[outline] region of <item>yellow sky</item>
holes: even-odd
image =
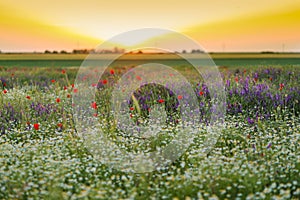
[[[0,51],[42,51],[46,49],[53,50],[71,50],[75,48],[94,48],[102,41],[108,39],[117,34],[134,29],[150,27],[171,29],[185,34],[196,40],[208,51],[257,51],[268,50],[281,51],[284,47],[284,51],[300,51],[300,0],[197,0],[153,0],[149,1],[137,0],[87,0],[83,1],[75,0],[25,0],[0,0]]]

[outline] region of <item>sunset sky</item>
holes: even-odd
[[[115,35],[130,30],[149,27],[170,29],[187,35],[195,40],[207,51],[275,51],[300,51],[300,0],[208,0],[153,0],[149,1],[137,0],[128,0],[124,1],[116,0],[87,0],[83,1],[77,0],[0,0],[0,51],[5,52],[22,52],[52,50],[65,50],[69,51],[79,48],[93,48]],[[151,35],[143,38],[144,39],[151,39]]]

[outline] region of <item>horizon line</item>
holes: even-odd
[[[210,53],[208,54],[215,53],[219,54],[234,53],[232,54],[236,53],[247,54],[245,53],[254,54],[258,53],[261,54],[283,54],[296,53],[294,54],[300,53],[300,51],[277,51],[264,50],[260,51],[207,51],[209,52],[204,51],[199,53],[186,52],[184,53],[176,51],[172,52],[142,52],[125,52],[122,54],[171,54],[175,53],[184,54],[193,54]],[[117,54],[117,52],[101,53],[103,52],[85,52],[75,53],[71,51],[67,51],[61,52],[62,51],[53,50],[51,53],[51,51],[46,53],[42,51],[9,51],[3,52],[5,51],[0,51],[0,54]],[[81,49],[84,50],[90,50],[88,49]]]

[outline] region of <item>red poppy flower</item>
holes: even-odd
[[[67,94],[67,98],[71,98],[71,95],[69,94]]]
[[[159,98],[158,103],[164,103],[164,99],[160,99]]]
[[[178,99],[180,100],[184,97],[182,95],[178,95]]]
[[[60,98],[57,98],[56,101],[58,103],[61,101]]]
[[[201,96],[205,93],[202,91],[200,91],[199,94]]]
[[[71,87],[74,88],[74,84],[71,84]]]
[[[143,79],[139,76],[136,76],[137,80],[141,80]]]
[[[280,86],[279,90],[282,90],[284,88],[284,84],[282,83],[280,83],[279,86]]]
[[[115,72],[112,68],[110,71],[111,76],[112,75],[116,74],[115,73]]]
[[[4,81],[3,86],[6,87],[6,83]]]
[[[31,97],[30,96],[26,96],[27,99],[31,99]]]
[[[97,105],[96,102],[92,102],[91,106],[93,109],[97,109]]]
[[[104,85],[108,83],[108,82],[105,78],[102,82]]]
[[[235,77],[235,82],[238,83],[238,77]]]
[[[272,81],[272,77],[270,77],[269,80]]]
[[[66,72],[67,71],[63,69],[62,72],[62,74],[65,74]]]
[[[67,90],[67,86],[64,86],[64,90]]]
[[[72,91],[75,93],[79,92],[78,91],[78,89],[76,88]]]
[[[134,109],[134,107],[130,107],[130,110],[133,111]]]
[[[96,113],[94,113],[93,116],[96,117],[99,115]]]
[[[92,87],[96,87],[98,85],[96,83],[92,83],[91,85]]]
[[[6,94],[7,92],[7,90],[3,90],[3,93]]]
[[[58,123],[57,126],[61,128],[63,125],[62,123]]]
[[[39,130],[39,125],[40,124],[36,123],[33,125],[35,130]]]
[[[57,82],[53,79],[50,81],[53,83]]]

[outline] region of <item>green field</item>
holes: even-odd
[[[88,83],[86,90],[80,91],[81,85],[75,84],[78,68],[87,55],[4,54],[0,55],[0,199],[175,199],[300,199],[300,66],[300,54],[213,54],[212,57],[219,67],[223,85],[219,85],[220,89],[225,88],[226,99],[223,103],[226,111],[224,127],[211,149],[203,155],[205,140],[209,133],[210,121],[213,111],[213,103],[216,99],[211,95],[207,85],[201,77],[194,78],[195,72],[187,63],[172,56],[162,55],[129,55],[110,66],[99,80],[90,84],[88,76],[78,77]],[[196,113],[197,121],[193,122],[194,127],[191,144],[179,158],[156,170],[145,173],[133,173],[120,170],[104,163],[89,149],[85,139],[78,133],[81,124],[76,121],[78,112],[73,112],[85,105],[91,112],[83,112],[83,118],[89,122],[96,121],[103,133],[111,143],[127,152],[154,152],[170,143],[177,135],[183,123],[181,116],[185,104],[175,104],[181,102],[193,96],[199,108]],[[112,93],[120,79],[135,66],[148,62],[160,62],[175,68],[181,74],[186,76],[192,90],[185,94],[187,84],[180,85],[182,80],[175,79],[181,90],[172,92],[157,87],[147,88],[140,93],[133,93],[126,105],[125,114],[129,121],[142,126],[151,124],[151,113],[161,109],[155,120],[162,122],[162,126],[155,126],[157,134],[151,137],[143,137],[133,134],[130,123],[118,123],[119,117],[113,109]],[[76,94],[87,91],[95,91],[95,99],[83,105],[73,104]],[[139,75],[132,73],[132,82],[126,82],[124,89],[132,87],[132,83],[143,80]],[[117,149],[107,144],[107,150],[113,153]],[[150,76],[154,80],[162,72],[158,71]],[[94,131],[93,123],[87,130]],[[97,76],[97,72],[91,74]]]
[[[289,66],[291,65],[296,66],[300,66],[300,54],[294,53],[278,54],[280,53],[270,54],[248,53],[214,53],[210,55],[218,67],[219,66]],[[88,55],[86,54],[0,54],[0,66],[7,67],[69,67],[80,66],[82,62]],[[183,65],[186,63],[173,55],[163,55],[159,54],[149,55],[144,55],[128,55],[123,57],[119,60],[117,65],[137,65],[141,63],[146,60],[147,61],[151,60],[153,62],[157,61],[167,65],[174,66]],[[113,55],[108,54],[106,55],[99,55],[99,63],[104,60],[111,59]],[[197,58],[197,55],[190,54],[186,54],[188,58],[193,59]]]

